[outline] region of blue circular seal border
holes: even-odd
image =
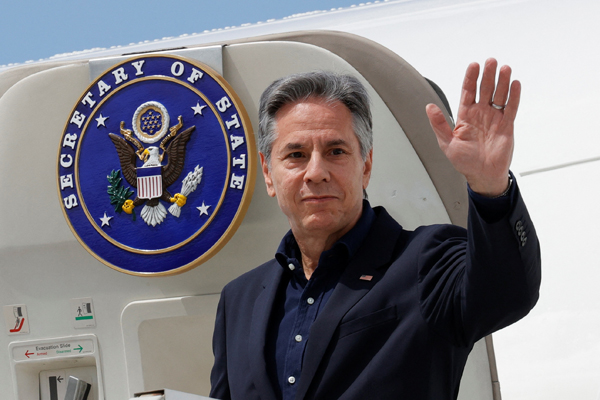
[[[94,81],[79,99],[68,118],[59,144],[57,178],[59,198],[66,221],[77,239],[94,257],[115,270],[138,276],[159,276],[181,273],[197,266],[216,254],[233,235],[241,223],[250,203],[256,180],[256,149],[251,123],[241,101],[228,83],[212,69],[194,60],[168,55],[147,55],[129,59],[110,68]],[[145,142],[133,134],[136,111],[146,103],[159,104],[168,112],[169,127],[156,143]],[[160,189],[149,198],[139,199],[142,194],[131,177],[132,168],[136,171],[138,180],[149,171],[162,177],[163,187],[166,182],[165,173],[171,160],[178,165],[179,174],[170,174],[170,185],[162,188],[163,197],[157,197]],[[170,211],[171,202],[164,200],[182,191],[184,177],[201,168],[201,179],[188,195],[178,217]],[[146,205],[158,202],[170,210],[155,226],[142,218],[141,212]],[[141,152],[153,146],[162,153],[159,166],[154,169],[146,168]],[[123,192],[139,203],[130,215],[122,209]],[[117,142],[121,141],[132,148],[130,158],[119,154]],[[159,129],[166,130],[159,125],[166,120],[163,114],[157,118]],[[185,134],[188,141],[176,139]],[[132,154],[139,150],[139,159]]]

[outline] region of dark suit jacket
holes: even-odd
[[[424,399],[439,400],[456,398],[465,362],[474,342],[486,335],[510,324],[527,314],[537,301],[540,278],[540,257],[538,240],[523,201],[516,189],[512,209],[506,217],[492,224],[483,221],[471,203],[468,230],[452,225],[434,225],[406,232],[382,207],[375,208],[377,217],[366,239],[347,267],[326,305],[312,325],[298,385],[297,399]],[[211,376],[211,396],[220,399],[275,400],[265,361],[265,341],[270,314],[283,270],[274,259],[230,282],[224,289],[218,309],[213,344],[215,362]],[[373,275],[372,281],[360,280],[361,275]]]

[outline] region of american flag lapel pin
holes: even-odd
[[[372,275],[361,275],[359,280],[370,281],[374,278],[373,277]]]

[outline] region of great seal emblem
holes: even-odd
[[[239,226],[249,205],[256,177],[255,145],[251,125],[241,101],[223,78],[206,66],[192,60],[166,55],[153,55],[130,59],[111,68],[92,83],[76,104],[68,119],[60,142],[58,160],[58,192],[65,217],[79,242],[95,257],[112,268],[134,275],[162,275],[182,272],[201,264],[221,249]]]

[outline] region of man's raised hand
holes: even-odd
[[[521,88],[519,80],[510,83],[511,69],[507,66],[501,67],[497,83],[495,78],[497,66],[496,60],[491,58],[486,61],[480,86],[479,97],[477,102],[477,82],[479,74],[479,64],[473,63],[468,66],[463,84],[461,97],[455,129],[451,129],[439,107],[433,104],[428,104],[426,110],[431,126],[436,134],[439,146],[456,169],[465,176],[472,190],[485,196],[494,197],[504,192],[508,184],[508,171],[512,158],[514,142],[514,122],[519,105]]]

